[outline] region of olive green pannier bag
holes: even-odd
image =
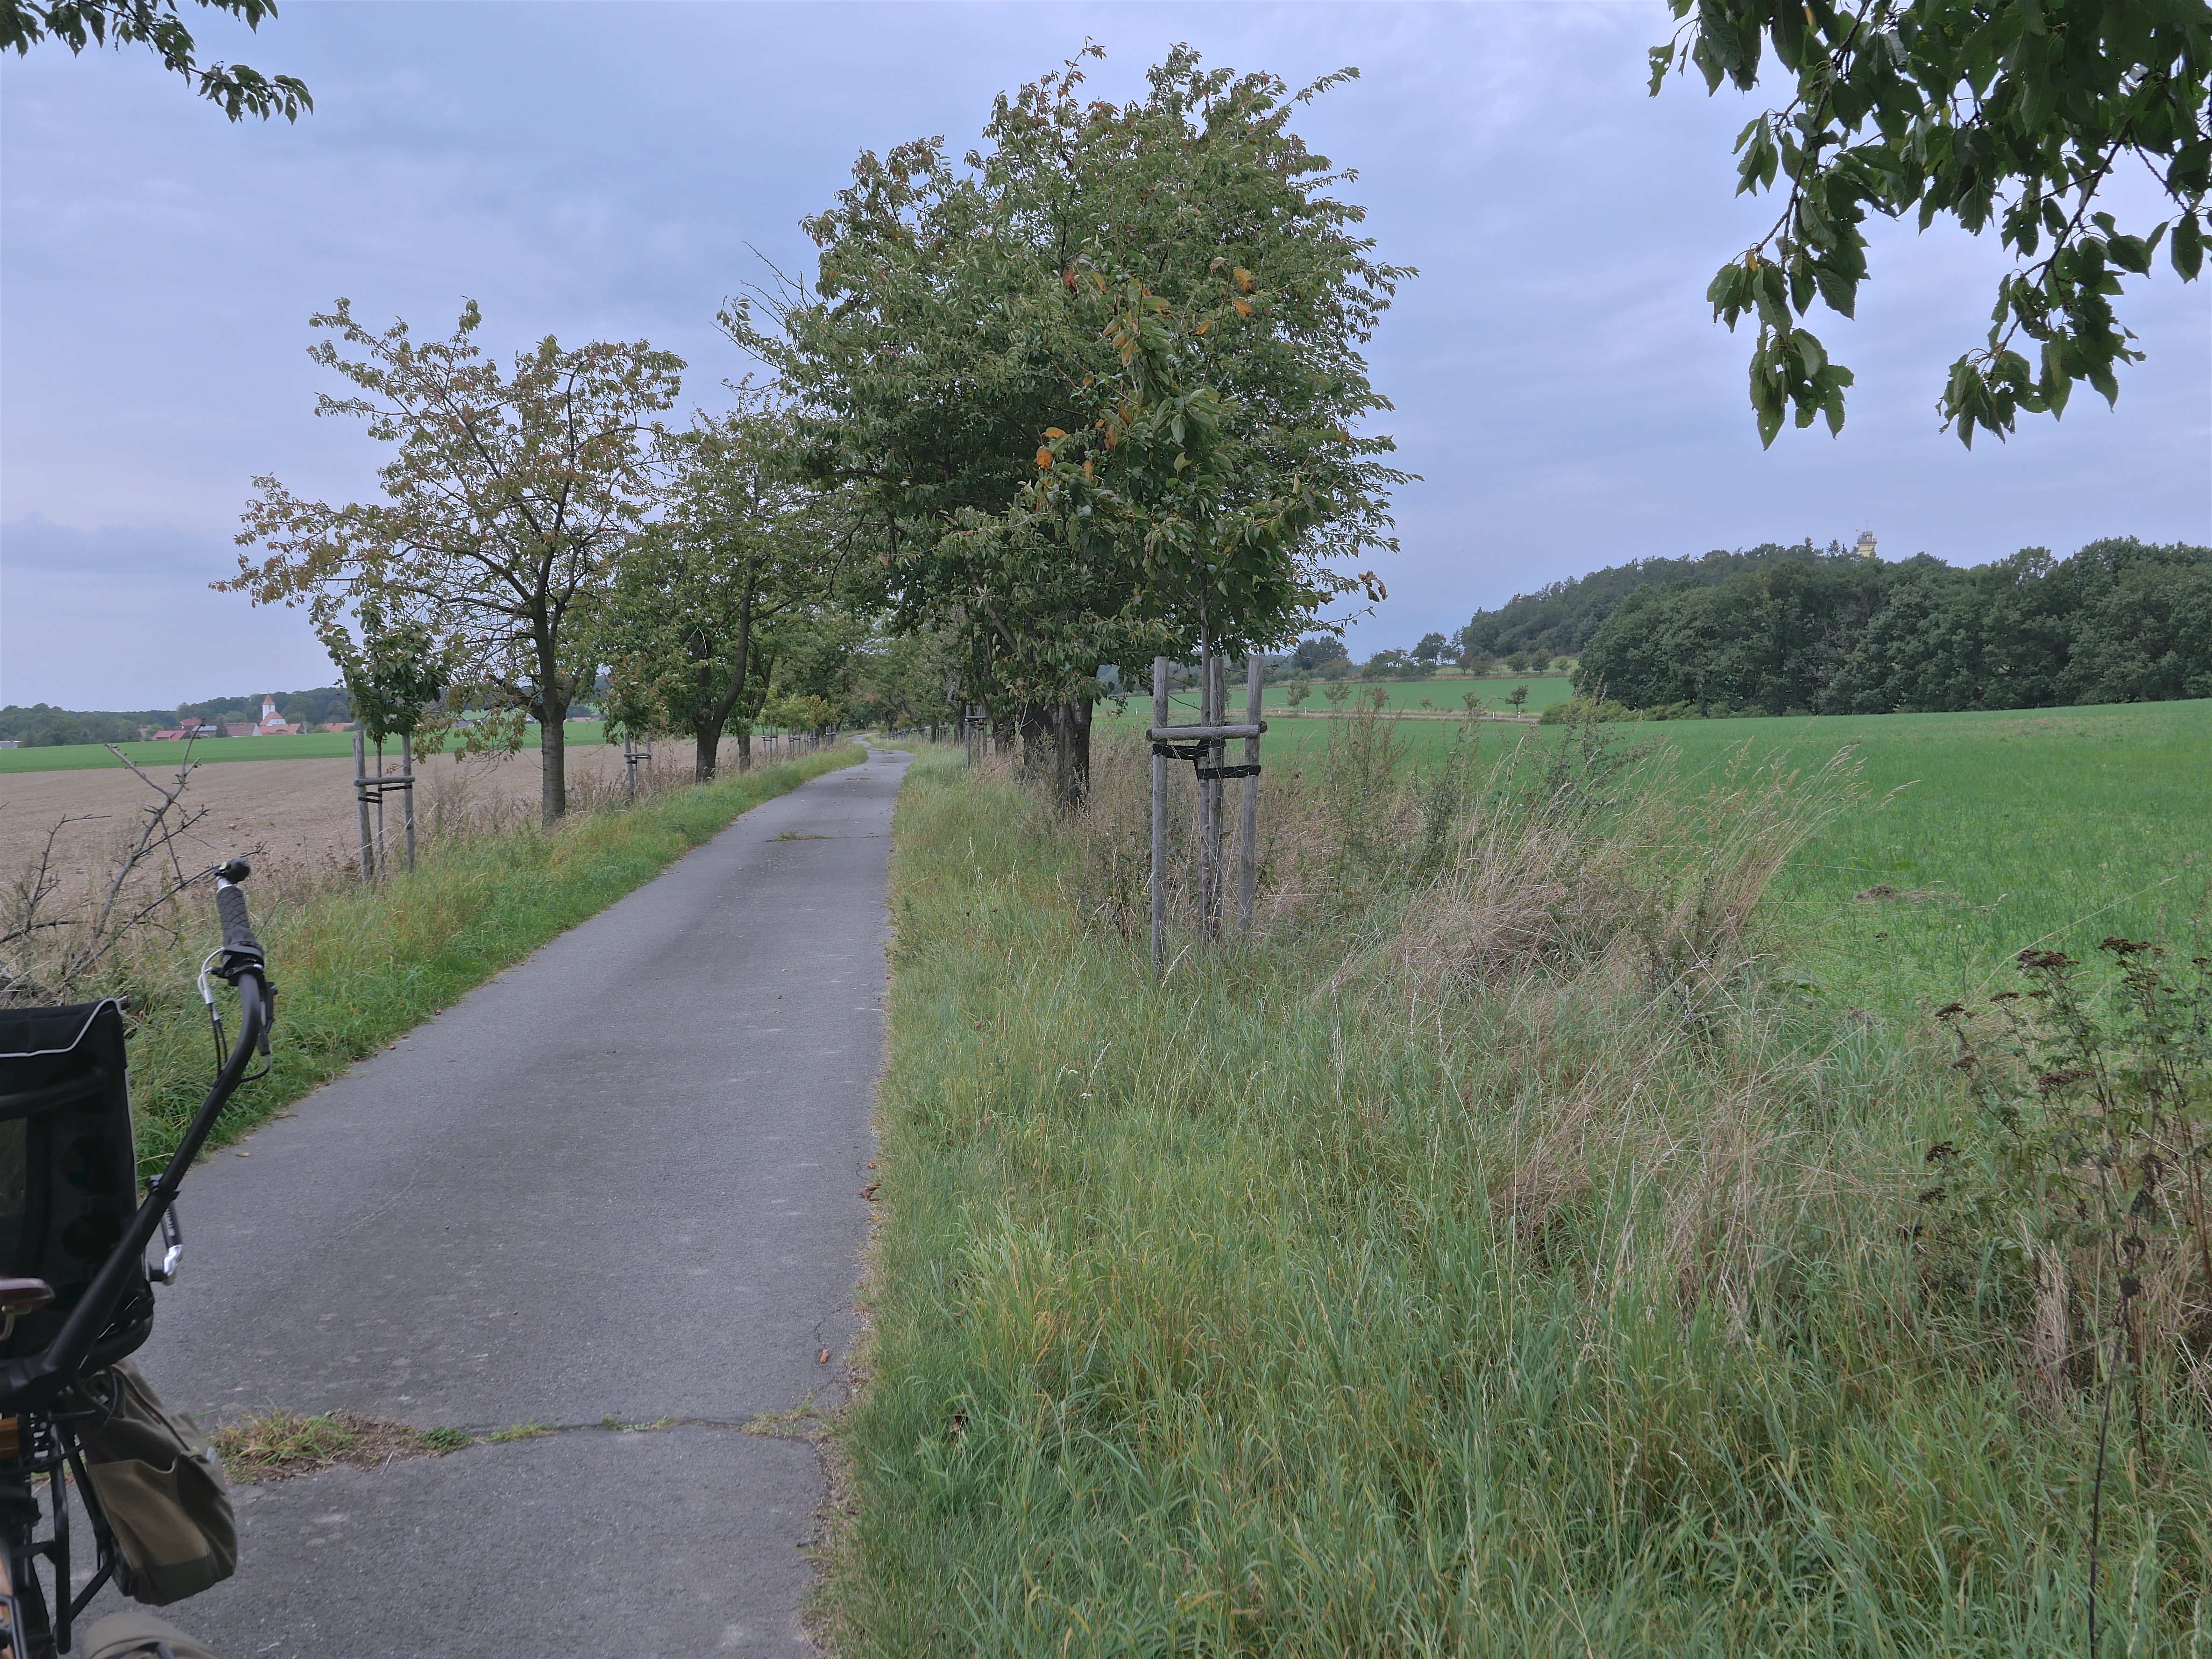
[[[165,1407],[134,1364],[125,1360],[73,1386],[67,1397],[72,1410],[90,1413],[76,1426],[93,1492],[118,1547],[118,1588],[138,1601],[160,1607],[197,1594],[230,1577],[237,1562],[237,1535],[234,1510],[222,1468],[191,1418]]]
[[[150,1614],[127,1612],[105,1616],[92,1627],[84,1638],[82,1659],[217,1659],[210,1650],[164,1621]]]

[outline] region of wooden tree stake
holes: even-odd
[[[401,736],[402,773],[405,782],[403,804],[408,868],[410,872],[415,869],[416,846],[411,744],[411,734],[403,732]]]
[[[1151,952],[1156,975],[1164,971],[1169,757],[1155,747],[1152,758],[1151,833]],[[1166,656],[1156,656],[1153,664],[1153,724],[1156,728],[1168,724],[1170,663]]]
[[[375,879],[375,866],[368,781],[365,732],[357,727],[353,733],[353,745],[356,765],[355,782],[356,795],[362,872],[365,882]]]
[[[1259,777],[1255,769],[1243,776],[1239,829],[1239,870],[1237,924],[1240,933],[1249,936],[1255,926],[1257,863],[1257,822]],[[1257,727],[1261,722],[1264,667],[1260,653],[1255,651],[1247,653],[1247,725]],[[1244,739],[1243,762],[1248,768],[1256,769],[1260,763],[1260,739],[1255,736]]]

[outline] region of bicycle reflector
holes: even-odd
[[[0,1359],[37,1353],[49,1344],[120,1239],[137,1207],[136,1154],[125,1076],[125,1029],[119,1004],[108,1000],[70,1006],[0,1010],[0,1277],[44,1279],[56,1293],[51,1304],[20,1317],[0,1348]],[[100,1346],[106,1364],[137,1346],[150,1326],[151,1296],[142,1274],[129,1285]]]

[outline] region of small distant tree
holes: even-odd
[[[1348,653],[1342,641],[1334,635],[1321,635],[1300,640],[1291,653],[1291,665],[1298,672],[1309,674],[1319,672],[1327,663],[1348,660]]]
[[[526,717],[541,725],[542,820],[550,826],[566,812],[564,721],[579,692],[594,684],[598,665],[580,621],[606,588],[617,551],[633,537],[656,492],[649,422],[676,398],[683,362],[641,341],[562,349],[552,336],[517,356],[507,374],[474,343],[481,311],[468,301],[449,340],[418,344],[403,321],[378,334],[359,324],[345,299],[311,324],[335,335],[310,349],[313,360],[353,381],[359,396],[319,398],[317,413],[362,418],[372,438],[396,446],[396,457],[379,472],[385,500],[337,507],[295,496],[273,477],[259,477],[237,542],[270,549],[259,563],[240,554],[237,576],[214,586],[247,593],[255,604],[306,605],[319,629],[371,599],[388,619],[425,626],[453,676],[454,697],[495,717],[469,733],[471,745],[498,739],[519,748]]]
[[[1333,708],[1340,710],[1353,688],[1350,681],[1345,678],[1331,681],[1324,689],[1324,696]]]
[[[1408,679],[1425,678],[1435,671],[1433,663],[1421,661],[1401,650],[1390,649],[1376,653],[1361,669],[1361,678],[1368,679],[1394,678]]]
[[[380,752],[388,737],[416,735],[433,715],[452,678],[432,629],[420,620],[389,618],[379,599],[365,599],[358,614],[359,641],[340,618],[331,618],[319,632],[339,671],[353,714]]]
[[[1313,689],[1310,682],[1301,680],[1291,683],[1287,689],[1286,696],[1289,705],[1293,708],[1300,707],[1310,696]]]
[[[772,619],[825,595],[838,562],[843,532],[830,503],[799,485],[789,471],[787,425],[776,413],[757,406],[701,422],[664,443],[670,478],[665,517],[641,532],[625,549],[595,624],[599,655],[609,666],[613,708],[620,724],[689,734],[695,741],[694,779],[703,782],[715,776],[720,742],[734,715],[738,726],[739,770],[750,768],[750,719],[768,691],[768,670],[759,646],[761,630]]]
[[[772,725],[791,732],[814,733],[825,732],[839,724],[839,712],[836,704],[822,696],[806,693],[788,693],[779,696],[763,707],[763,718]]]
[[[1411,653],[1415,660],[1434,666],[1443,660],[1449,653],[1449,646],[1443,633],[1432,631],[1423,635]]]
[[[956,718],[957,642],[933,632],[873,637],[867,643],[858,668],[852,702],[857,718],[889,727],[940,723]]]
[[[1529,687],[1523,684],[1516,685],[1506,696],[1506,700],[1513,708],[1517,715],[1529,697]]]

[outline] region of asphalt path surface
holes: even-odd
[[[841,1403],[872,1162],[871,1094],[880,1057],[890,817],[906,756],[880,752],[757,808],[655,879],[484,987],[193,1173],[184,1188],[185,1267],[140,1360],[164,1398],[211,1425],[275,1405],[308,1414],[343,1407],[422,1427],[551,1431],[452,1453],[238,1488],[241,1559],[235,1577],[167,1613],[225,1658],[350,1655],[481,1659],[806,1652],[799,1620],[824,1476],[813,1444],[775,1431]]]

